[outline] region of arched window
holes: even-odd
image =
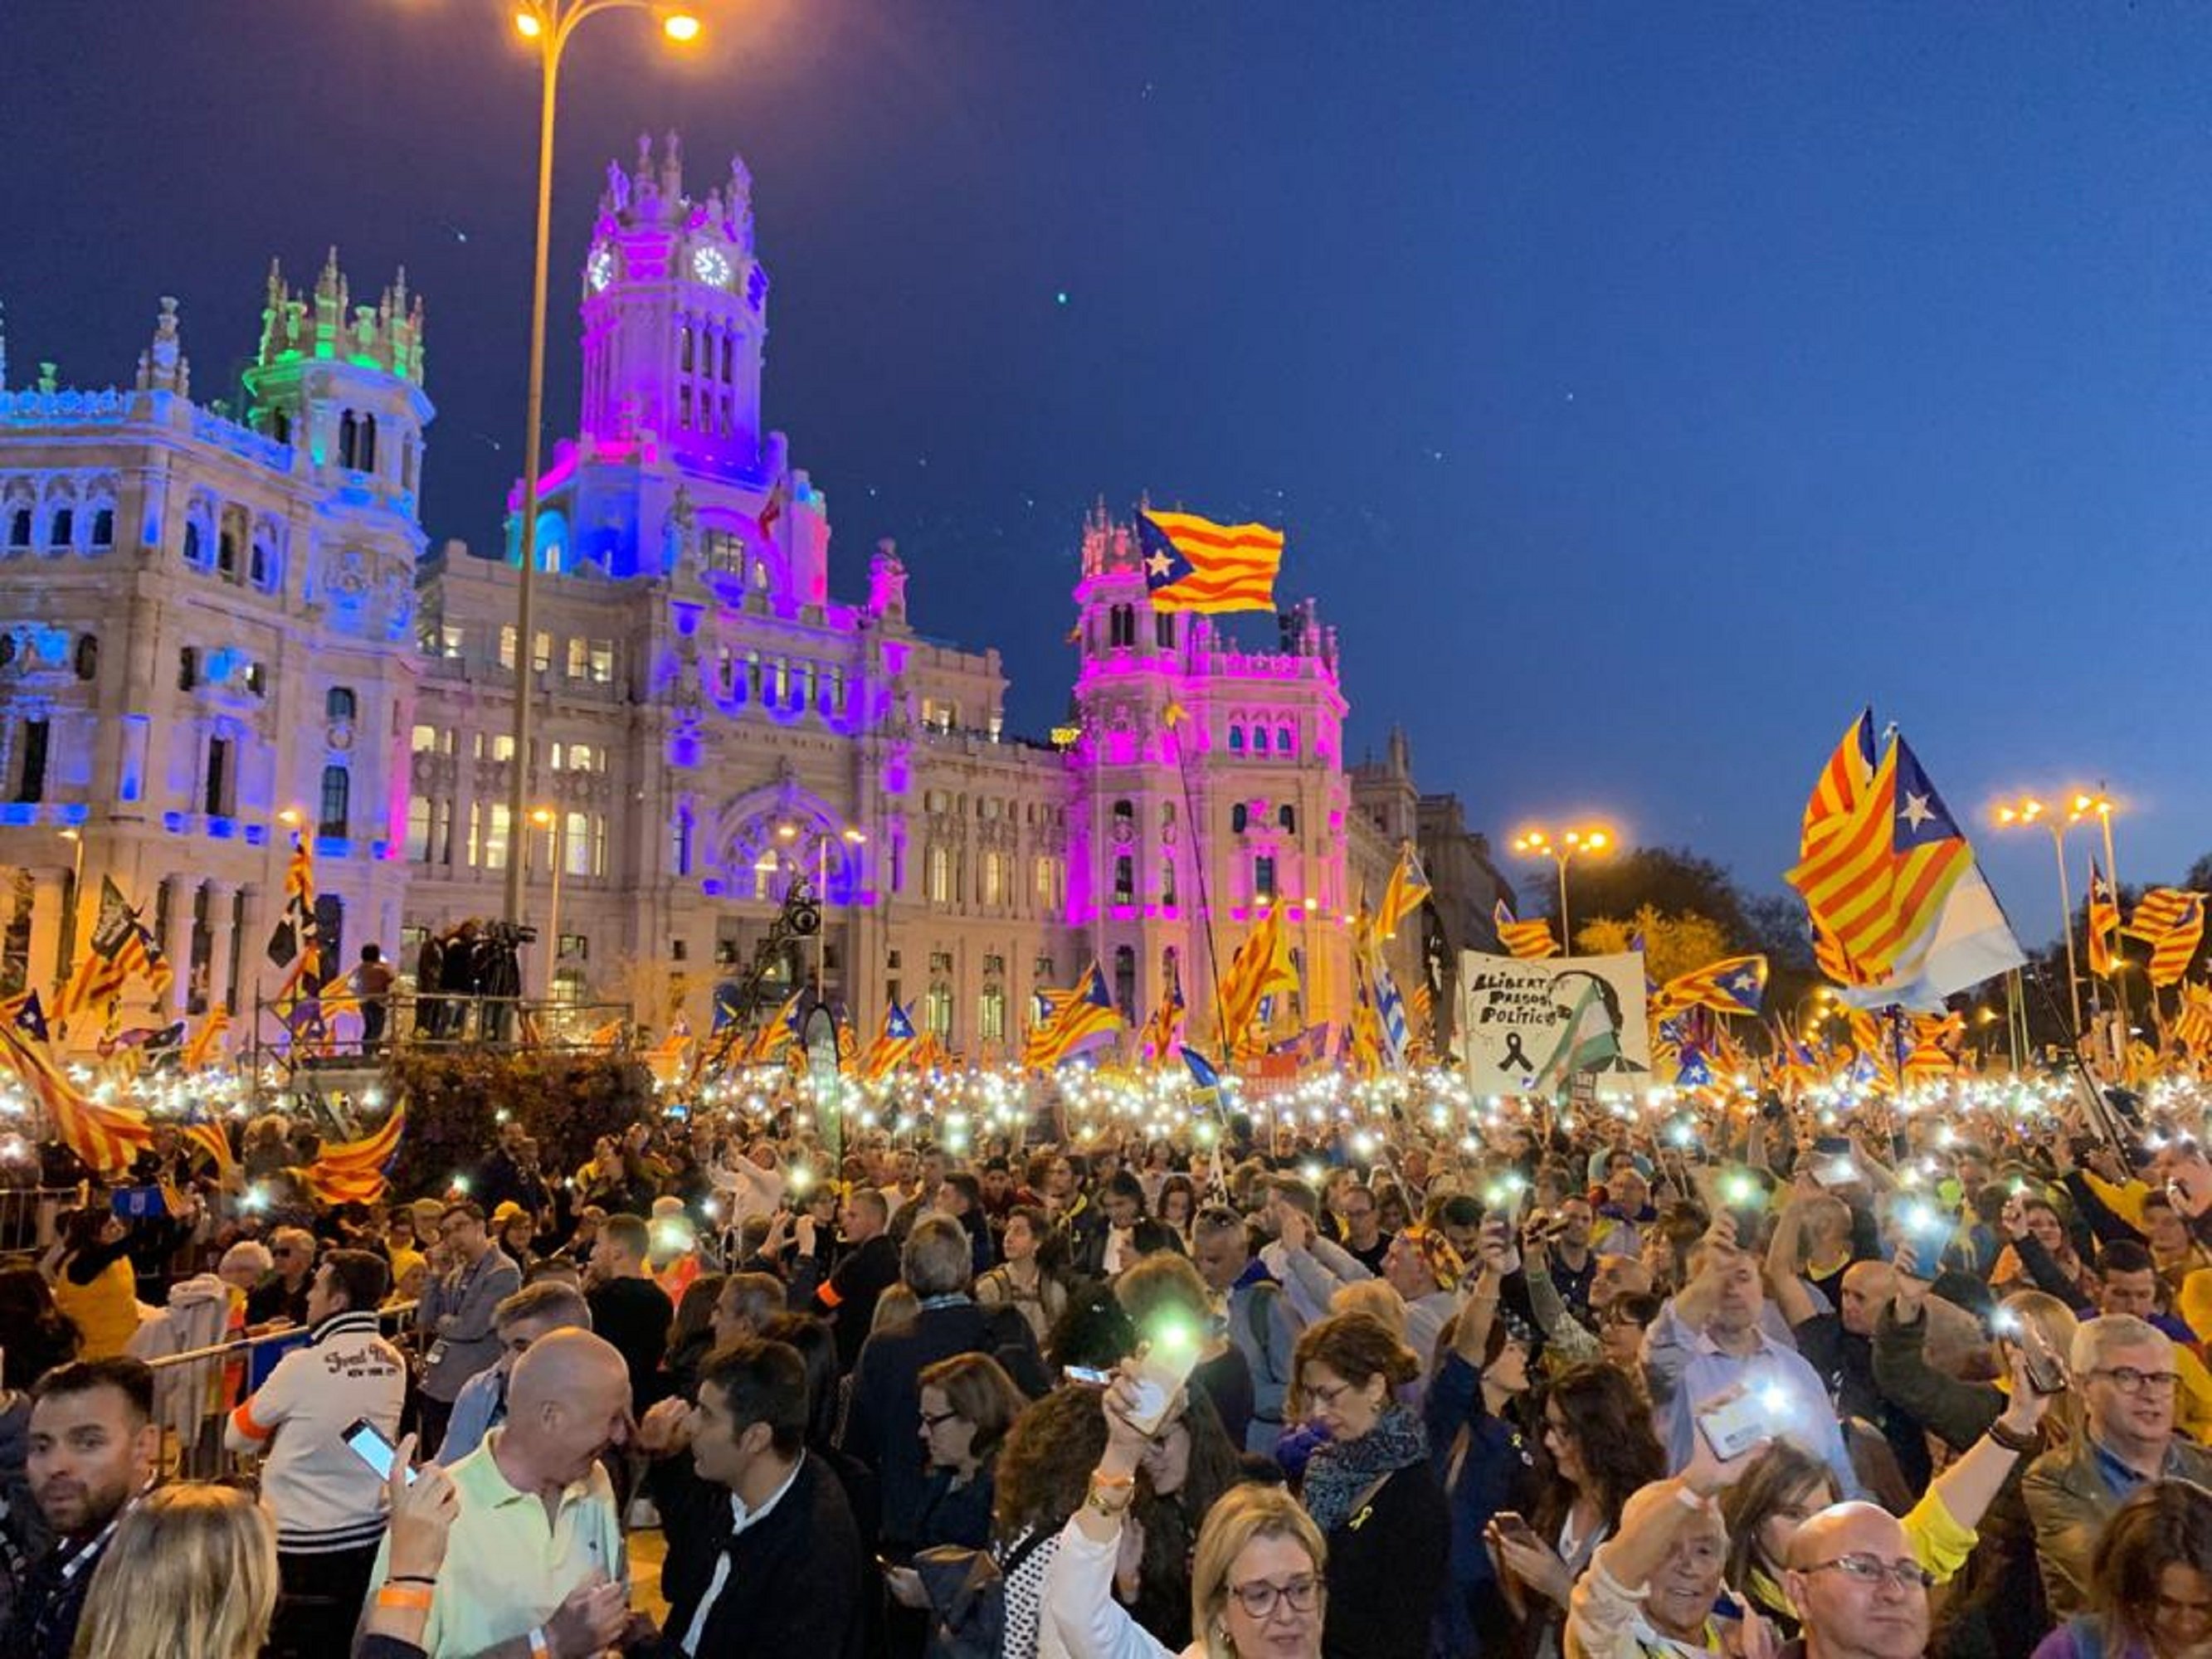
[[[1116,648],[1133,647],[1135,637],[1134,610],[1131,605],[1121,605],[1112,607],[1109,612],[1109,646]]]
[[[694,371],[696,362],[696,345],[695,332],[690,324],[685,324],[681,331],[680,361],[682,372],[688,374]]]
[[[1232,805],[1231,814],[1231,833],[1243,834],[1247,830],[1249,823],[1249,807],[1246,803],[1239,802]]]
[[[48,543],[50,549],[58,550],[68,549],[74,544],[74,508],[66,506],[56,508],[51,520]]]
[[[1276,859],[1272,855],[1262,854],[1255,857],[1253,866],[1253,891],[1255,897],[1272,897],[1276,892]]]
[[[219,533],[216,562],[216,572],[228,580],[235,580],[239,572],[239,551],[237,533],[227,524]]]
[[[1176,870],[1175,860],[1171,858],[1163,859],[1161,869],[1161,900],[1164,904],[1172,906],[1177,903]]]
[[[1118,904],[1128,905],[1134,903],[1133,877],[1133,860],[1127,855],[1120,855],[1114,860],[1114,902]]]
[[[1172,650],[1175,646],[1175,615],[1170,611],[1155,613],[1155,636],[1157,647],[1162,650]]]
[[[357,467],[362,471],[372,471],[375,469],[377,430],[374,415],[364,414],[360,416],[356,447]]]
[[[341,466],[349,469],[356,469],[359,438],[359,423],[354,412],[349,409],[342,414],[339,427],[338,458]]]
[[[351,721],[356,718],[357,702],[356,693],[350,687],[332,685],[325,694],[325,719],[331,721]]]
[[[96,635],[87,634],[77,638],[73,654],[74,672],[80,681],[89,682],[96,678],[98,672],[99,644]]]
[[[178,684],[180,690],[190,691],[195,689],[198,683],[198,652],[196,647],[185,647],[180,650]]]
[[[270,435],[278,443],[289,445],[291,435],[291,424],[289,412],[279,410],[272,414],[270,423]]]
[[[112,548],[114,538],[114,508],[111,506],[103,505],[94,511],[90,544],[96,550],[105,550]]]
[[[183,545],[183,557],[188,566],[198,568],[203,564],[204,557],[204,541],[200,525],[196,520],[187,520],[185,529]]]
[[[1136,994],[1136,967],[1134,949],[1127,945],[1116,946],[1114,961],[1114,994],[1116,1003],[1125,1017],[1132,1017]]]
[[[1266,754],[1269,748],[1269,732],[1266,725],[1255,724],[1251,732],[1251,747],[1254,754]]]
[[[324,836],[342,837],[347,836],[349,816],[350,781],[349,772],[343,765],[326,765],[322,771],[318,834]]]
[[[8,545],[12,550],[27,550],[32,544],[33,517],[32,509],[27,506],[19,506],[10,512]]]
[[[1296,811],[1292,805],[1285,803],[1279,807],[1277,817],[1278,826],[1285,833],[1296,834]]]
[[[1232,724],[1228,730],[1228,750],[1232,754],[1241,755],[1245,750],[1244,729],[1240,726]]]
[[[1128,799],[1123,799],[1115,800],[1112,808],[1112,814],[1117,832],[1126,825],[1133,826],[1134,817],[1133,804]]]
[[[1277,746],[1279,752],[1287,756],[1294,753],[1296,746],[1294,742],[1293,729],[1287,725],[1279,728]]]
[[[267,591],[274,587],[275,558],[266,543],[257,535],[249,551],[247,577],[250,585],[259,590]]]

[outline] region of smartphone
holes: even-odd
[[[1724,1462],[1739,1455],[1763,1439],[1771,1437],[1774,1431],[1773,1418],[1781,1401],[1778,1389],[1751,1389],[1722,1403],[1697,1410],[1696,1420],[1717,1458]]]
[[[342,1434],[342,1440],[360,1459],[380,1478],[388,1480],[397,1453],[393,1443],[368,1419],[356,1419]],[[411,1485],[416,1478],[416,1471],[410,1468],[406,1473],[406,1483]]]
[[[1110,1370],[1092,1367],[1076,1365],[1065,1365],[1060,1369],[1064,1382],[1102,1388],[1109,1386],[1115,1379],[1115,1373]]]
[[[2064,1393],[2068,1385],[2066,1369],[2041,1332],[2031,1321],[2021,1320],[2016,1340],[2021,1352],[2029,1385],[2039,1395],[2048,1397]]]
[[[1491,1524],[1502,1535],[1519,1543],[1533,1545],[1540,1542],[1537,1534],[1525,1517],[1513,1511],[1501,1510],[1492,1514]]]
[[[1130,1417],[1131,1425],[1147,1437],[1158,1433],[1167,1417],[1176,1394],[1188,1379],[1200,1356],[1202,1343],[1199,1328],[1185,1319],[1158,1320],[1139,1358],[1136,1380],[1139,1401]]]
[[[110,1198],[112,1212],[118,1218],[126,1221],[141,1218],[164,1218],[169,1213],[161,1188],[157,1185],[118,1188],[111,1193]]]

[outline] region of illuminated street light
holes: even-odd
[[[650,10],[659,15],[664,37],[683,46],[695,42],[702,32],[698,17],[686,9],[653,5],[647,0],[520,0],[513,15],[517,33],[537,50],[542,75],[536,235],[530,333],[516,617],[518,658],[514,685],[513,755],[508,795],[509,819],[519,825],[526,817],[532,708],[527,658],[533,637],[533,598],[541,473],[544,363],[553,167],[559,73],[565,50],[577,27],[597,14],[616,10]],[[520,860],[507,860],[502,913],[509,923],[520,922],[524,901],[524,873]]]
[[[1994,820],[1999,828],[2027,828],[2039,824],[2051,835],[2057,866],[2068,965],[2068,981],[2074,1032],[2081,1029],[2081,1000],[2069,875],[2064,854],[2064,840],[2067,831],[2081,820],[2083,813],[2078,805],[2062,815],[2051,812],[2039,798],[2024,796],[2015,800],[1999,804],[1994,811]]]
[[[1571,952],[1572,944],[1568,902],[1567,867],[1575,857],[1601,855],[1613,846],[1613,834],[1601,826],[1567,830],[1556,842],[1542,829],[1533,829],[1515,838],[1512,849],[1524,856],[1552,858],[1558,868],[1559,891],[1561,947]]]

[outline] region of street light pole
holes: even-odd
[[[1995,817],[1999,827],[2026,827],[2039,823],[2052,836],[2062,905],[2062,925],[2064,932],[2073,1036],[2077,1036],[2082,1028],[2078,965],[2073,926],[2069,882],[2064,860],[2063,843],[2066,830],[2081,816],[2078,806],[2073,815],[2063,820],[2049,814],[2045,803],[2035,798],[2025,797],[2017,801],[1999,805]]]
[[[534,579],[541,473],[544,360],[552,188],[559,70],[565,46],[577,26],[602,11],[647,9],[650,0],[523,0],[514,15],[518,32],[538,46],[541,65],[541,99],[536,229],[526,396],[523,487],[514,658],[512,772],[508,793],[509,823],[519,835],[526,817],[532,701],[529,676],[534,672]],[[524,885],[520,860],[509,858],[504,886],[503,916],[511,924],[523,920]],[[663,15],[664,31],[672,40],[689,43],[701,33],[697,19],[684,11],[668,10]]]
[[[71,827],[60,830],[60,836],[72,843],[73,851],[70,884],[64,917],[63,942],[57,991],[66,985],[74,970],[80,911],[85,839],[80,828]]]
[[[1613,846],[1613,836],[1605,829],[1595,827],[1567,830],[1557,843],[1541,829],[1534,829],[1516,838],[1512,844],[1515,850],[1526,855],[1550,857],[1557,865],[1561,950],[1571,954],[1573,947],[1568,899],[1568,864],[1577,853],[1601,854]]]

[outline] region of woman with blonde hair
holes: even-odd
[[[159,1486],[126,1510],[91,1580],[72,1659],[255,1659],[266,1641],[278,1591],[276,1543],[272,1523],[251,1495],[236,1488],[194,1484]]]
[[[1236,1659],[1266,1654],[1285,1659],[1320,1659],[1327,1605],[1328,1549],[1320,1528],[1291,1495],[1276,1486],[1244,1485],[1230,1488],[1207,1511],[1193,1553],[1190,1603],[1192,1639],[1181,1659]],[[1172,1659],[1176,1652],[1139,1626],[1113,1596],[1115,1569],[1147,1448],[1154,1437],[1133,1420],[1147,1401],[1133,1366],[1126,1366],[1103,1399],[1108,1443],[1091,1476],[1087,1497],[1063,1529],[1046,1576],[1042,1622],[1068,1659]]]

